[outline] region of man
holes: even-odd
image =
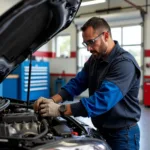
[[[60,92],[52,97],[52,99],[39,98],[35,103],[34,106],[35,111],[39,111],[42,116],[50,116],[71,115],[76,116],[91,117],[93,124],[104,137],[113,150],[138,150],[139,148],[140,132],[137,123],[139,120],[141,111],[139,105],[138,98],[138,94],[140,82],[140,70],[138,65],[133,56],[129,53],[122,49],[119,45],[117,41],[113,41],[112,39],[110,27],[104,19],[96,17],[93,17],[86,22],[81,29],[83,38],[83,44],[92,55],[85,64],[82,70],[62,88]],[[56,104],[65,100],[72,100],[74,96],[78,95],[88,88],[89,90],[89,98],[82,98],[79,102],[71,104],[64,105]]]

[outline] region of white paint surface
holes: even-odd
[[[70,74],[76,74],[76,67],[73,66],[76,66],[76,59],[74,58],[57,58],[55,59],[50,59],[50,67],[51,73],[62,73],[63,69],[65,72],[65,73]]]

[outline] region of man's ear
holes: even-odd
[[[104,32],[104,37],[105,41],[109,41],[108,40],[110,36],[109,32]]]

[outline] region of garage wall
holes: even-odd
[[[52,67],[51,68],[51,73],[59,73],[63,71],[64,69],[67,75],[68,74],[76,74],[76,58],[74,57],[72,58],[52,58],[50,59],[50,63]],[[76,43],[77,45],[76,38],[76,29],[74,24],[73,23],[69,26],[70,27],[60,33],[59,35],[70,34],[71,38],[71,51],[70,49],[71,53],[77,52],[76,51]],[[49,44],[51,52],[55,52],[56,48],[55,47],[55,38],[53,38],[52,41],[49,42]],[[60,66],[58,65],[61,64]],[[55,66],[52,66],[53,65]]]

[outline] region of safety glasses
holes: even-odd
[[[97,38],[91,39],[82,43],[85,47],[92,46],[94,45],[95,41],[99,39],[102,34],[104,34],[104,32],[103,32],[96,37]]]

